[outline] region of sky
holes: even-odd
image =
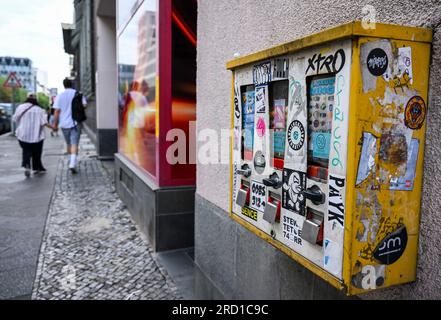
[[[9,56],[29,58],[33,61],[33,67],[47,72],[48,76],[48,84],[49,88],[53,87],[62,90],[62,82],[64,78],[70,75],[69,61],[69,57],[64,51],[63,37],[61,23],[72,23],[73,19],[73,0],[0,0],[0,56]]]

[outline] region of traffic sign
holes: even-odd
[[[22,88],[22,86],[18,78],[17,77],[15,72],[11,72],[8,77],[7,79],[3,85],[3,87],[8,88]]]

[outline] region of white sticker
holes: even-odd
[[[344,228],[345,216],[345,207],[344,198],[345,186],[346,182],[345,178],[335,175],[330,175],[329,184],[329,192],[328,215],[328,222],[332,224],[341,228]]]
[[[400,79],[406,72],[409,77],[410,79],[410,84],[413,84],[413,76],[412,55],[412,48],[410,47],[402,47],[398,49],[399,56],[398,60],[398,64]]]
[[[262,86],[264,87],[260,87],[256,88],[255,103],[255,107],[256,113],[260,114],[262,113],[266,113],[267,108],[266,104],[267,98],[266,100],[267,94],[267,86]]]
[[[337,243],[332,241],[328,239],[325,239],[324,244],[324,269],[331,273],[332,274],[339,277],[341,273],[341,248]]]
[[[262,184],[255,181],[252,181],[251,188],[251,195],[250,204],[251,208],[261,212],[264,212],[266,203],[266,186]]]

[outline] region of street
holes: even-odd
[[[7,135],[1,137],[0,196],[1,203],[0,212],[0,299],[38,299],[48,300],[55,299],[82,300],[86,299],[117,300],[143,299],[154,300],[172,300],[181,298],[176,287],[168,274],[154,259],[152,250],[144,239],[132,221],[128,212],[116,194],[109,173],[97,159],[95,150],[89,139],[84,134],[80,148],[79,174],[74,176],[68,173],[63,141],[62,137],[46,139],[43,159],[49,173],[26,179],[20,166],[20,150],[14,137]]]
[[[7,134],[0,137],[0,162],[0,251],[0,299],[22,298],[27,300],[31,296],[34,277],[48,209],[51,199],[55,181],[56,170],[62,151],[63,142],[61,138],[55,139],[48,139],[44,150],[45,154],[44,163],[48,173],[34,178],[26,179],[21,168],[21,150],[15,138]]]

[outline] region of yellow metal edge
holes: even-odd
[[[374,29],[368,29],[363,27],[363,23],[360,21],[355,21],[354,23],[353,36],[368,37],[385,38],[397,40],[419,42],[432,43],[433,39],[433,33],[432,29],[412,26],[403,26],[395,24],[376,23]]]
[[[232,69],[259,61],[267,59],[271,57],[278,56],[293,52],[316,45],[340,39],[343,39],[351,36],[353,32],[353,22],[338,26],[332,27],[314,34],[301,38],[258,52],[233,60],[227,63],[227,69]]]
[[[231,217],[233,210],[233,184],[234,174],[233,169],[234,171],[233,164],[233,156],[234,134],[234,111],[235,89],[235,73],[236,72],[232,71],[231,102],[231,107],[230,114],[231,118],[230,129],[230,185],[229,212]]]
[[[360,49],[357,41],[353,41],[352,46],[351,77],[350,97],[349,108],[348,141],[347,162],[347,172],[346,176],[347,180],[346,203],[345,229],[344,244],[343,273],[343,280],[347,287],[348,288],[347,295],[353,295],[351,282],[352,264],[352,250],[354,223],[354,216],[353,212],[355,208],[356,192],[355,188],[356,180],[356,174],[358,167],[358,160],[356,159],[357,137],[357,103],[361,88],[362,83],[361,74],[361,69],[359,56],[360,54]]]
[[[291,249],[287,247],[278,241],[274,240],[273,238],[243,219],[231,212],[230,215],[232,219],[253,233],[257,236],[266,241],[287,255],[295,261],[313,273],[321,278],[340,291],[344,291],[346,288],[344,284],[338,279],[334,277],[322,269],[299,254],[296,253]]]
[[[427,28],[404,26],[392,24],[376,23],[375,29],[365,29],[361,21],[354,21],[352,22],[329,28],[313,34],[261,51],[227,62],[226,68],[231,70],[241,66],[247,65],[262,60],[291,53],[306,48],[337,40],[342,40],[351,37],[358,37],[365,36],[383,38],[389,38],[399,40],[406,40],[431,43],[433,39],[433,31]]]

